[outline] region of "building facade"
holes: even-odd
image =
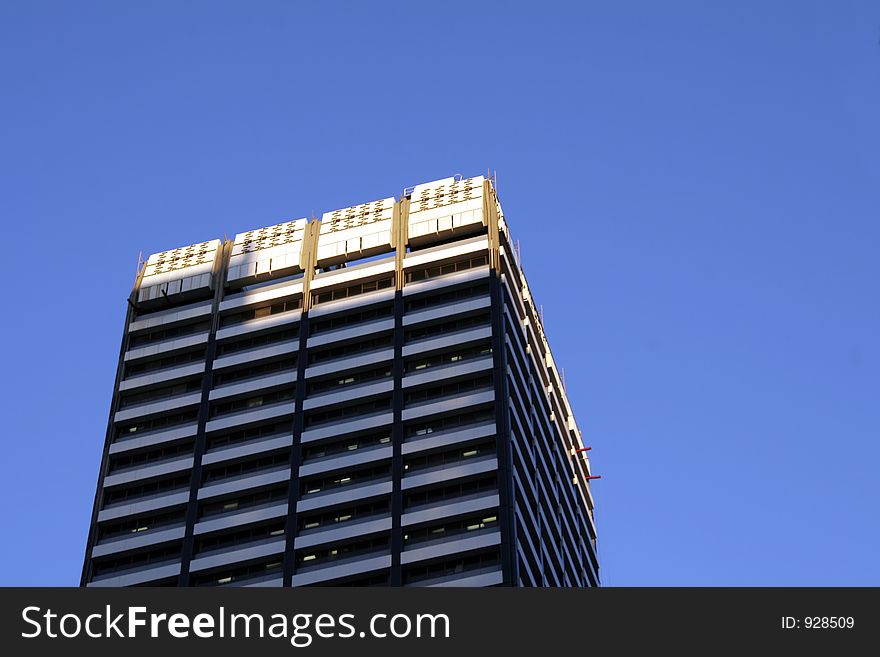
[[[490,179],[447,179],[407,188],[399,201],[389,198],[324,214],[320,221],[301,219],[154,255],[140,268],[128,308],[81,582],[85,586],[495,586],[598,586],[599,578],[589,460]]]

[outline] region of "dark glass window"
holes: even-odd
[[[149,344],[187,336],[208,331],[211,325],[210,320],[205,320],[200,322],[174,327],[153,329],[147,332],[139,333],[130,337],[130,348],[140,347]]]
[[[327,443],[313,444],[308,443],[303,446],[303,460],[306,461],[317,458],[343,453],[351,452],[383,444],[390,444],[391,440],[390,431],[384,431],[364,436],[352,437],[337,441]]]
[[[333,347],[319,351],[311,351],[309,354],[309,363],[314,364],[362,353],[370,352],[389,347],[393,345],[393,335],[387,333],[387,335],[376,337],[361,341]]]
[[[485,326],[489,324],[489,315],[486,313],[472,316],[464,317],[446,322],[430,324],[413,328],[406,331],[405,336],[407,342],[430,338],[446,334],[453,333],[480,326]]]
[[[295,389],[291,388],[281,390],[251,397],[224,402],[216,404],[211,407],[211,417],[217,417],[233,413],[291,400],[295,397]]]
[[[307,394],[310,395],[331,391],[336,391],[347,387],[387,378],[391,376],[391,365],[387,364],[377,368],[338,375],[329,378],[310,381],[307,388]]]
[[[301,492],[303,496],[315,494],[328,490],[367,482],[371,480],[384,478],[390,475],[390,465],[383,465],[370,468],[313,478],[301,483]]]
[[[404,530],[403,543],[409,545],[466,534],[489,528],[498,527],[497,512],[493,510],[465,518],[444,522],[426,527]]]
[[[319,304],[351,297],[384,289],[392,288],[394,284],[393,276],[372,281],[360,283],[314,294],[313,298],[315,305]]]
[[[492,346],[487,344],[470,347],[459,348],[439,354],[435,354],[428,356],[419,356],[411,360],[406,363],[406,372],[413,372],[433,367],[439,367],[473,359],[488,355],[492,353]]]
[[[491,387],[492,383],[492,375],[484,375],[486,376],[477,377],[431,387],[406,393],[404,399],[406,405],[424,403],[453,396],[467,394],[474,391]]]
[[[302,306],[302,298],[297,298],[252,308],[241,312],[222,316],[221,319],[221,326],[226,327],[236,325],[251,320],[300,309]]]
[[[130,423],[125,423],[118,426],[117,433],[117,438],[121,439],[130,437],[134,437],[151,432],[166,429],[196,421],[197,415],[197,410],[186,411],[150,419],[140,420]]]
[[[289,328],[284,330],[261,334],[261,335],[242,339],[230,342],[223,342],[218,345],[217,350],[218,356],[226,355],[237,352],[271,345],[290,340],[297,339],[299,334],[298,328]]]
[[[302,531],[335,525],[376,515],[387,513],[390,509],[390,503],[388,499],[377,501],[306,516],[298,515],[299,529]]]
[[[405,307],[405,312],[409,312],[421,310],[437,306],[454,303],[477,297],[486,296],[489,294],[489,288],[487,283],[475,286],[460,288],[449,290],[439,294],[420,296],[416,298],[407,300]]]
[[[371,321],[388,317],[393,316],[393,306],[384,304],[379,305],[357,312],[314,321],[310,325],[310,334],[313,335],[318,333],[340,329]]]
[[[436,265],[422,269],[417,269],[411,270],[406,273],[406,282],[409,283],[428,279],[463,271],[488,265],[488,254],[478,256],[447,263]]]
[[[306,427],[310,427],[347,418],[377,413],[390,409],[391,398],[386,397],[379,399],[346,406],[332,406],[325,410],[308,414],[305,419],[305,423]]]
[[[440,452],[422,456],[416,456],[406,459],[404,466],[404,471],[409,472],[465,461],[476,457],[496,454],[496,446],[494,440],[490,441],[485,441],[475,445],[459,446],[452,450]]]
[[[288,491],[286,485],[275,489],[264,490],[218,501],[214,501],[203,504],[200,508],[200,518],[210,517],[227,513],[232,513],[246,509],[279,502],[288,498]]]

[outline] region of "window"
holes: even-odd
[[[463,558],[453,559],[427,565],[407,569],[404,573],[404,582],[408,583],[485,569],[500,564],[500,554],[496,551],[475,555]]]
[[[311,381],[308,385],[307,390],[307,395],[312,395],[320,393],[336,391],[347,387],[387,378],[391,376],[391,367],[390,364],[378,368],[349,373],[315,381]]]
[[[198,379],[180,383],[170,386],[166,386],[141,392],[125,394],[120,397],[120,408],[124,408],[128,407],[172,398],[201,390],[202,382]]]
[[[424,490],[404,495],[404,508],[412,508],[478,494],[497,491],[497,482],[495,474],[478,479]]]
[[[186,514],[185,508],[175,511],[126,519],[120,522],[99,525],[98,542],[117,538],[128,537],[162,527],[184,523]]]
[[[122,556],[94,562],[94,575],[98,576],[113,572],[127,570],[169,561],[179,558],[182,546],[178,545],[155,550]]]
[[[195,554],[242,545],[259,541],[276,539],[285,536],[285,521],[276,522],[265,525],[248,528],[230,533],[202,538],[196,540]]]
[[[221,370],[216,376],[216,385],[220,386],[235,382],[263,376],[269,374],[295,370],[297,363],[296,358],[289,358],[281,360],[276,360],[230,371],[226,370]]]
[[[480,314],[475,316],[464,317],[446,322],[435,324],[431,324],[407,330],[405,334],[406,342],[421,340],[461,331],[476,327],[485,326],[489,325],[489,314]]]
[[[456,463],[482,456],[497,454],[494,440],[473,445],[458,447],[453,450],[409,458],[405,461],[404,468],[405,472],[409,472]]]
[[[488,408],[460,415],[444,416],[428,420],[421,420],[414,424],[406,425],[405,432],[408,437],[419,436],[446,431],[454,430],[487,422],[494,421],[495,415],[493,408]]]
[[[390,334],[358,342],[337,346],[320,351],[314,351],[309,353],[309,364],[315,364],[363,353],[371,352],[377,350],[391,347],[393,344],[393,336]]]
[[[104,497],[105,506],[133,500],[150,496],[163,494],[182,489],[188,489],[190,484],[190,473],[151,481],[123,488],[114,489],[105,492]]]
[[[197,417],[197,410],[191,410],[146,420],[140,420],[135,423],[123,424],[118,427],[117,432],[117,439],[122,439],[144,435],[149,432],[167,429],[195,421]]]
[[[498,523],[496,511],[488,511],[478,515],[425,527],[406,530],[403,536],[404,545],[411,545],[433,540],[452,537],[475,532],[485,529],[497,527]]]
[[[335,525],[380,514],[388,513],[390,509],[390,503],[386,498],[379,501],[368,503],[307,516],[298,516],[299,529],[302,531]]]
[[[347,438],[343,440],[327,443],[322,443],[318,445],[306,444],[303,448],[303,460],[306,461],[331,455],[345,453],[385,444],[390,444],[391,438],[389,431],[383,431],[371,435]]]
[[[217,355],[220,356],[279,343],[284,341],[298,339],[299,333],[299,328],[289,328],[287,329],[231,342],[224,342],[218,345],[217,351]]]
[[[372,281],[360,283],[353,285],[317,293],[312,297],[315,305],[332,301],[339,300],[379,290],[392,288],[394,284],[393,276]]]
[[[335,421],[353,417],[369,415],[389,410],[390,408],[390,398],[385,398],[364,402],[346,406],[332,406],[325,410],[308,414],[305,419],[305,426],[310,427]]]
[[[345,544],[335,544],[321,548],[311,548],[298,552],[296,561],[299,567],[305,567],[386,549],[389,545],[389,538],[385,536],[357,541]]]
[[[433,367],[439,367],[477,358],[488,355],[492,353],[492,347],[488,344],[464,348],[459,347],[454,350],[443,353],[426,356],[421,356],[406,363],[406,373],[415,372]]]
[[[198,349],[198,350],[186,352],[169,356],[154,360],[132,364],[127,364],[125,368],[126,379],[177,366],[184,365],[195,362],[203,362],[205,359],[205,349]]]
[[[377,479],[384,478],[390,475],[390,465],[382,465],[365,469],[335,474],[308,480],[301,483],[301,492],[303,496],[315,494],[328,490],[363,483]]]
[[[221,326],[226,327],[236,325],[248,321],[282,313],[300,309],[302,306],[302,298],[297,298],[256,307],[234,314],[224,315],[221,319]]]
[[[475,286],[448,290],[443,293],[423,296],[408,300],[405,305],[405,312],[417,311],[433,307],[450,304],[478,297],[489,295],[489,288],[487,283]]]
[[[482,255],[443,264],[436,265],[428,268],[411,270],[406,273],[406,282],[409,283],[437,277],[467,270],[488,265],[488,254]]]
[[[466,379],[406,393],[404,399],[406,405],[427,403],[433,401],[450,397],[467,394],[475,391],[490,388],[492,385],[492,375],[486,375],[481,377]]]
[[[234,431],[230,433],[216,436],[209,436],[207,448],[209,451],[215,449],[275,435],[279,435],[283,433],[289,433],[291,430],[290,424],[283,425],[272,423]]]
[[[345,328],[377,319],[382,319],[393,315],[393,307],[390,305],[381,305],[369,308],[362,311],[315,321],[310,324],[310,329],[311,335],[324,332]]]
[[[123,454],[110,457],[109,472],[113,473],[123,469],[134,467],[139,467],[150,463],[163,461],[183,456],[193,455],[193,440],[184,442],[173,445],[156,448],[132,454]]]
[[[200,321],[201,322],[175,327],[155,329],[151,331],[130,336],[129,348],[133,348],[164,341],[209,331],[211,325],[210,320]]]
[[[224,479],[246,476],[262,470],[288,465],[290,460],[289,452],[284,451],[273,455],[265,456],[254,459],[226,465],[205,471],[203,481],[206,484]]]
[[[256,396],[229,401],[224,403],[217,404],[211,407],[211,417],[218,417],[229,414],[293,400],[295,396],[295,390],[291,388],[281,390]]]
[[[288,492],[285,486],[244,495],[219,501],[212,501],[201,506],[199,518],[203,518],[236,512],[241,510],[274,504],[287,500]]]
[[[193,586],[219,586],[274,575],[280,575],[282,568],[282,562],[275,557],[270,561],[246,566],[210,574],[200,575],[193,578]]]

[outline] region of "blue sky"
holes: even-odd
[[[543,305],[549,338],[592,453],[604,583],[612,585],[880,585],[879,465],[880,461],[880,258],[880,6],[870,2],[580,2],[576,3],[26,2],[0,3],[0,211],[6,243],[0,262],[4,290],[2,394],[5,516],[2,585],[72,585],[78,582],[125,311],[139,251],[146,254],[392,195],[415,183],[492,168],[537,301]]]

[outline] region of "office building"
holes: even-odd
[[[318,220],[300,219],[153,255],[141,266],[129,302],[82,577],[83,586],[597,586],[599,579],[589,460],[491,180],[455,177],[407,188],[402,195],[326,213]]]

